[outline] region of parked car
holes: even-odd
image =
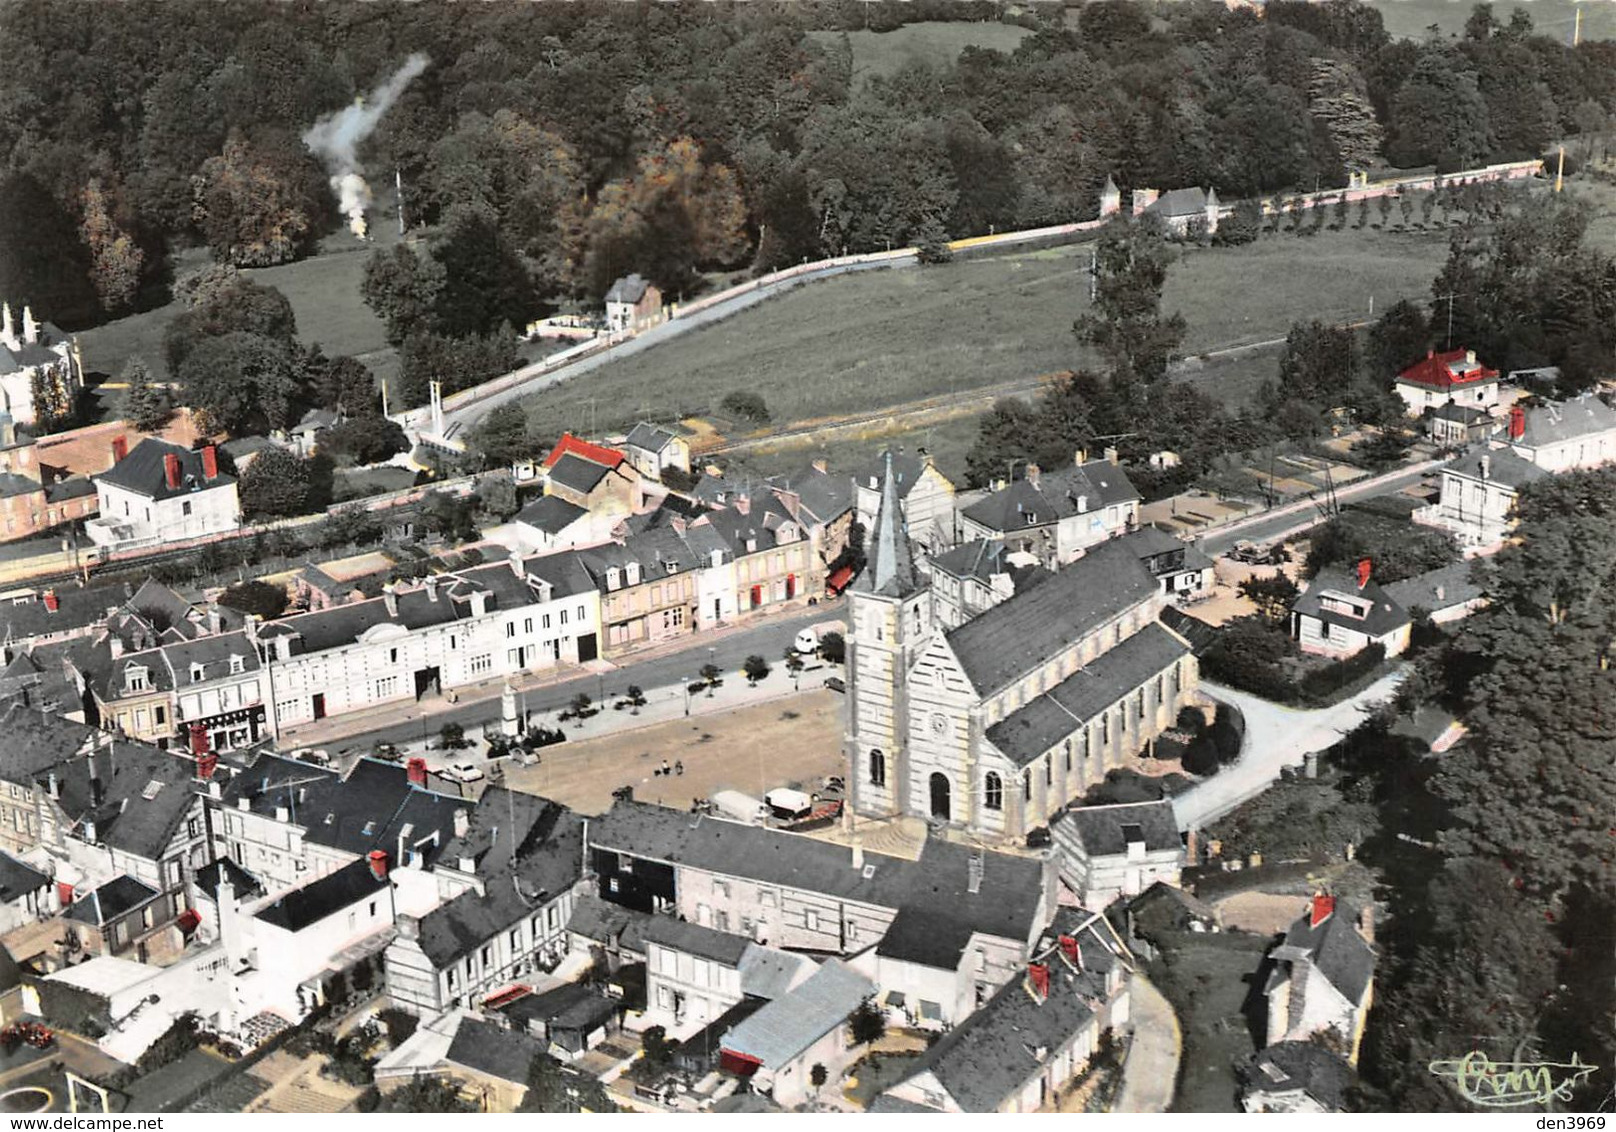
[[[450,765],[440,772],[443,777],[451,781],[463,783],[469,783],[481,780],[485,777],[484,772],[474,764],[470,762],[461,762]]]
[[[828,677],[824,682],[824,686],[832,691],[842,693],[846,693],[846,685],[844,680],[839,677]]]

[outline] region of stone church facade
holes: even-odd
[[[1156,580],[1124,540],[1108,541],[956,628],[944,628],[934,612],[929,580],[913,559],[894,492],[888,485],[870,542],[867,567],[850,592],[848,641],[848,787],[853,811],[863,817],[911,815],[969,830],[984,837],[1019,841],[1174,724],[1179,708],[1196,700],[1198,669],[1190,646],[1158,619],[1165,602]]]

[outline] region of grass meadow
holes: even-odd
[[[890,32],[856,31],[848,34],[853,53],[853,72],[855,79],[892,75],[911,63],[938,65],[951,63],[965,47],[976,46],[1011,53],[1031,31],[1016,26],[990,22],[940,22],[910,24]],[[840,39],[840,32],[822,31],[809,33],[810,37],[829,47]]]
[[[1495,18],[1506,23],[1514,9],[1522,9],[1531,17],[1537,33],[1570,42],[1578,8],[1582,10],[1582,38],[1616,39],[1616,5],[1606,0],[1498,0],[1494,5]],[[1387,29],[1394,37],[1424,40],[1432,23],[1438,25],[1445,36],[1460,34],[1476,0],[1362,0],[1381,12]]]

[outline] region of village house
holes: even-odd
[[[1283,1113],[1306,1114],[1341,1112],[1353,1076],[1351,1068],[1344,1059],[1317,1041],[1281,1041],[1259,1052],[1243,1070],[1241,1101],[1244,1111],[1251,1113]]]
[[[827,1080],[839,1080],[848,1065],[858,1056],[858,1050],[850,1047],[849,1018],[876,990],[872,982],[849,965],[835,959],[827,959],[805,980],[729,1029],[721,1041],[721,1065],[749,1082],[754,1090],[770,1096],[777,1105],[789,1108],[809,1100],[818,1088],[813,1082],[813,1066],[824,1066]]]
[[[1195,546],[1184,542],[1154,526],[1145,526],[1123,536],[1123,541],[1135,550],[1146,567],[1159,581],[1164,595],[1170,601],[1182,604],[1194,603],[1210,596],[1216,583],[1214,561]]]
[[[466,685],[591,660],[599,654],[599,601],[591,578],[575,552],[525,558],[516,553],[506,562],[425,578],[410,588],[391,587],[378,598],[338,605],[261,624],[248,623],[266,667],[266,703],[272,703],[271,730],[275,735],[287,727],[386,702],[412,702]]]
[[[1479,362],[1473,350],[1460,349],[1446,352],[1428,351],[1427,356],[1400,372],[1393,383],[1393,391],[1406,403],[1408,416],[1419,417],[1428,409],[1435,410],[1450,403],[1464,407],[1480,408],[1489,412],[1499,403],[1500,388],[1499,373]]]
[[[642,934],[647,953],[647,1006],[644,1019],[647,1025],[662,1025],[671,1037],[686,1038],[717,1018],[745,997],[740,963],[753,942],[747,937],[666,916],[654,916],[648,921]]]
[[[994,539],[974,539],[943,553],[922,560],[916,565],[929,576],[935,620],[945,629],[955,628],[1013,596],[1017,589],[1016,580],[1019,576],[1025,584],[1035,582],[1040,574],[1047,574],[1031,555],[1020,555],[1021,563],[1012,562],[1013,556],[1002,541]]]
[[[1155,189],[1134,189],[1132,195],[1132,216],[1137,217],[1148,215],[1159,218],[1169,232],[1177,236],[1209,236],[1215,234],[1218,228],[1220,207],[1215,190],[1193,187],[1172,190],[1165,192]]]
[[[1159,583],[1125,541],[1102,542],[1065,568],[953,629],[937,623],[928,580],[918,572],[898,523],[896,499],[887,499],[869,543],[867,567],[850,591],[848,651],[850,806],[868,816],[914,815],[966,828],[979,835],[1020,840],[1175,723],[1179,709],[1194,700],[1199,668],[1188,644],[1159,621],[1165,602]]]
[[[824,567],[827,591],[833,596],[840,593],[851,580],[853,571],[847,563],[847,550],[855,515],[856,489],[852,477],[829,473],[826,461],[821,459],[794,473],[770,478],[769,483],[787,509],[807,532]]]
[[[672,914],[699,926],[734,933],[770,947],[859,958],[858,964],[885,992],[898,992],[900,1006],[934,1027],[958,1023],[1021,965],[1054,904],[1053,875],[1041,861],[993,853],[928,838],[916,860],[846,848],[799,835],[620,799],[606,815],[589,823],[590,861],[601,900],[639,911]]]
[[[1315,1035],[1332,1034],[1340,1043],[1349,1064],[1355,1065],[1371,1000],[1375,957],[1367,931],[1361,935],[1355,910],[1335,897],[1321,894],[1312,897],[1303,915],[1291,925],[1283,941],[1271,952],[1272,972],[1263,992],[1267,1009],[1266,1045],[1308,1040]]]
[[[722,544],[714,544],[703,559],[678,528],[683,523],[650,527],[578,553],[598,591],[603,651],[607,658],[693,632],[702,610],[699,576],[703,566],[719,566],[728,561]],[[725,610],[715,606],[715,612],[733,612],[733,604]],[[714,599],[722,604],[723,594]]]
[[[1387,584],[1384,588],[1389,598],[1413,617],[1419,610],[1435,624],[1445,624],[1462,618],[1485,604],[1484,589],[1472,578],[1472,564],[1468,561],[1461,561],[1400,581]]]
[[[604,540],[598,536],[600,525],[586,508],[573,503],[559,495],[548,494],[539,497],[523,507],[513,519],[517,535],[523,539],[524,546],[537,551],[551,552],[591,545]]]
[[[1518,404],[1511,408],[1507,433],[1510,449],[1543,470],[1552,473],[1601,467],[1616,459],[1616,411],[1592,391],[1569,400],[1536,402],[1529,407]]]
[[[584,820],[562,805],[531,794],[490,786],[470,812],[458,811],[454,835],[436,856],[432,870],[441,903],[426,912],[399,916],[396,936],[384,953],[388,993],[393,1004],[425,1018],[462,1007],[481,1008],[531,984],[559,966],[569,947],[568,923],[584,860]]]
[[[14,321],[13,311],[9,302],[0,302],[0,410],[18,424],[31,425],[40,420],[71,415],[83,385],[82,359],[76,340],[70,340],[54,325],[37,321],[28,305],[22,307],[20,323]]]
[[[0,852],[0,935],[8,934],[16,928],[47,917],[60,910],[60,899],[49,875],[4,852]]]
[[[1046,473],[1037,465],[1026,465],[1024,477],[999,488],[960,510],[961,537],[966,540],[998,539],[1013,551],[1035,554],[1050,570],[1074,560],[1088,548],[1138,527],[1140,496],[1116,462],[1115,450],[1108,449],[1104,460],[1090,461],[1080,449],[1072,466]]]
[[[1053,816],[1050,827],[1060,879],[1085,908],[1100,912],[1120,896],[1138,896],[1156,882],[1177,886],[1187,857],[1172,804],[1164,799],[1153,802],[1072,807]]]
[[[118,876],[82,893],[62,914],[64,928],[70,940],[70,952],[82,956],[123,955],[134,950],[136,961],[145,961],[144,939],[158,924],[159,917],[165,922],[171,919],[161,893],[155,888],[132,877]]]
[[[405,1041],[382,1056],[375,1066],[376,1087],[385,1095],[421,1079],[438,1079],[455,1085],[458,1094],[484,1112],[514,1113],[525,1100],[534,1059],[547,1053],[547,1044],[521,1032],[509,1030],[468,1010],[455,1010],[425,1022]]]
[[[634,273],[616,280],[605,295],[605,309],[608,332],[614,333],[636,333],[659,323],[663,317],[663,296],[658,288],[638,274]]]
[[[688,476],[691,470],[689,441],[672,430],[641,421],[628,433],[622,448],[640,476],[648,480],[661,482],[665,470],[672,468]]]
[[[1432,441],[1440,447],[1462,447],[1487,441],[1498,427],[1498,421],[1484,408],[1474,405],[1461,405],[1456,402],[1448,402],[1435,410],[1426,420],[1427,431]]]
[[[1132,960],[1129,951],[1101,917],[1064,909],[1038,947],[1034,959],[968,1018],[920,1056],[912,1071],[877,1098],[870,1111],[880,1113],[1050,1111],[1066,1087],[1082,1073],[1099,1047],[1101,1035],[1126,1024],[1130,1014],[1129,978]]]
[[[240,509],[235,478],[220,471],[216,448],[210,445],[197,452],[153,438],[142,440],[128,455],[94,479],[100,499],[100,517],[85,524],[87,532],[95,545],[112,547],[131,542],[152,543],[173,541],[232,531],[240,525]]]
[[[602,987],[580,982],[562,982],[544,991],[531,992],[523,991],[491,1008],[491,1013],[518,1034],[527,1034],[547,1044],[554,1056],[571,1059],[580,1056],[620,1030],[625,1007]]]
[[[1459,456],[1442,467],[1439,501],[1415,511],[1412,516],[1414,522],[1451,531],[1467,552],[1481,551],[1499,545],[1515,525],[1515,509],[1520,487],[1551,474],[1507,447]]]
[[[1359,562],[1353,574],[1334,566],[1321,569],[1291,608],[1291,635],[1303,652],[1338,659],[1349,657],[1376,643],[1383,648],[1387,657],[1400,656],[1408,647],[1412,624],[1407,610],[1396,602],[1372,577],[1372,564],[1366,559]]]
[[[885,486],[889,460],[899,508],[911,542],[921,547],[926,554],[939,553],[955,545],[959,538],[956,516],[956,488],[937,468],[931,456],[922,449],[914,454],[889,450],[854,475],[856,520],[865,532],[866,541],[873,530]]]

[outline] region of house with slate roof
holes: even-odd
[[[1104,1033],[1128,1022],[1131,955],[1103,918],[1067,909],[1058,917],[1030,962],[975,1012],[919,1057],[915,1070],[876,1099],[871,1112],[1051,1112],[1062,1091],[1087,1067]]]
[[[1270,953],[1271,972],[1263,991],[1266,1002],[1268,1047],[1283,1042],[1306,1041],[1314,1035],[1333,1033],[1347,1053],[1347,1063],[1355,1065],[1372,996],[1375,952],[1357,925],[1358,911],[1336,897],[1320,894],[1311,898],[1302,916],[1291,925],[1283,941]]]
[[[959,542],[955,486],[936,467],[932,456],[922,449],[912,454],[900,450],[884,452],[868,465],[855,473],[857,520],[867,534],[873,531],[889,473],[894,478],[897,503],[911,540],[928,554],[939,553]],[[890,473],[886,470],[890,459]]]
[[[1409,416],[1419,416],[1427,410],[1450,404],[1493,411],[1499,403],[1500,377],[1498,371],[1480,363],[1474,350],[1460,349],[1446,352],[1427,351],[1427,356],[1400,372],[1393,383],[1394,392],[1407,404]]]
[[[1439,501],[1415,511],[1412,516],[1414,522],[1451,531],[1468,552],[1484,552],[1501,544],[1516,523],[1515,509],[1521,487],[1551,474],[1508,447],[1460,455],[1442,467]]]
[[[1209,236],[1216,232],[1219,220],[1220,206],[1214,190],[1193,187],[1172,190],[1165,192],[1155,189],[1135,189],[1132,194],[1132,216],[1150,215],[1160,219],[1169,232],[1181,237],[1188,235],[1194,231]]]
[[[1507,433],[1510,449],[1548,473],[1601,467],[1616,459],[1616,410],[1594,392],[1584,393],[1567,401],[1537,401],[1528,407],[1518,404],[1511,409]]]
[[[748,1080],[754,1089],[771,1097],[777,1105],[790,1107],[806,1101],[816,1089],[812,1082],[812,1066],[824,1065],[828,1081],[837,1081],[859,1051],[850,1047],[849,1018],[876,990],[874,983],[847,964],[835,959],[826,960],[805,980],[735,1025],[721,1038],[721,1066]]]
[[[1001,539],[1010,550],[1034,554],[1051,570],[1074,560],[1091,546],[1137,528],[1141,497],[1108,451],[1108,458],[1091,462],[1080,449],[1072,466],[1047,472],[1036,465],[1026,465],[1023,478],[1005,485],[963,508],[959,514],[962,539]]]
[[[1334,1113],[1342,1111],[1346,1093],[1352,1082],[1353,1070],[1344,1059],[1321,1044],[1313,1041],[1286,1041],[1271,1045],[1254,1056],[1242,1070],[1241,1106],[1247,1113]]]
[[[8,933],[18,927],[54,913],[61,906],[49,875],[4,852],[0,852],[0,934]]]
[[[1179,604],[1190,604],[1210,596],[1215,584],[1214,561],[1199,549],[1152,525],[1139,528],[1122,537],[1135,550],[1146,567],[1159,580],[1164,596]]]
[[[1483,589],[1473,578],[1471,561],[1461,561],[1396,582],[1388,583],[1384,588],[1390,599],[1414,616],[1415,611],[1422,611],[1435,623],[1441,624],[1461,619],[1486,603]]]
[[[522,1031],[509,1029],[470,1011],[457,1010],[423,1023],[403,1044],[383,1055],[374,1068],[377,1087],[384,1095],[422,1078],[439,1079],[457,1086],[460,1096],[476,1105],[483,1112],[515,1113],[525,1099],[530,1071],[535,1058],[548,1051],[544,1042]],[[563,1078],[577,1070],[563,1068]]]
[[[606,323],[611,333],[635,333],[658,324],[663,319],[663,297],[659,289],[636,272],[615,281],[605,295]]]
[[[1412,624],[1407,610],[1373,579],[1371,560],[1363,559],[1352,573],[1338,567],[1322,568],[1291,607],[1291,635],[1303,652],[1340,659],[1352,656],[1377,643],[1389,658],[1400,655],[1409,646]]]
[[[20,322],[14,320],[12,304],[8,301],[0,304],[0,412],[7,414],[18,424],[34,424],[43,413],[71,412],[83,384],[82,361],[76,340],[71,340],[52,324],[37,322],[29,305],[22,306]]]
[[[1015,595],[1017,575],[1025,579],[1030,572],[1043,572],[1040,566],[1028,565],[1025,555],[1020,566],[1012,563],[1011,554],[1001,539],[973,539],[945,552],[928,558],[919,564],[930,580],[934,615],[938,623],[948,628],[954,628]]]
[[[426,1018],[459,1007],[480,1008],[490,999],[500,999],[557,967],[569,948],[568,924],[584,861],[584,821],[561,804],[533,795],[493,786],[483,793],[475,809],[459,820],[454,835],[436,856],[432,871],[442,903],[421,914],[399,916],[397,936],[386,949],[385,962],[389,998],[401,1008]]]
[[[1072,807],[1053,816],[1050,827],[1061,880],[1076,895],[1084,907],[1098,912],[1120,896],[1136,896],[1155,883],[1178,884],[1187,855],[1171,802],[1164,799],[1154,802]]]
[[[1022,839],[1166,728],[1195,696],[1199,669],[1189,644],[1159,620],[1166,601],[1158,580],[1126,540],[1102,541],[1069,565],[953,628],[938,621],[928,579],[916,566],[895,497],[885,499],[868,547],[868,565],[850,591],[848,643],[848,783],[852,810],[873,817],[915,815],[991,837]]]
[[[86,531],[96,545],[114,547],[135,542],[144,545],[199,537],[234,530],[240,525],[240,508],[235,477],[221,472],[214,445],[197,451],[148,437],[108,470],[94,478],[100,501],[100,516],[86,523]]]
[[[664,471],[670,467],[688,475],[691,469],[689,443],[684,437],[671,429],[640,421],[627,435],[623,449],[632,464],[643,478],[660,482]]]

